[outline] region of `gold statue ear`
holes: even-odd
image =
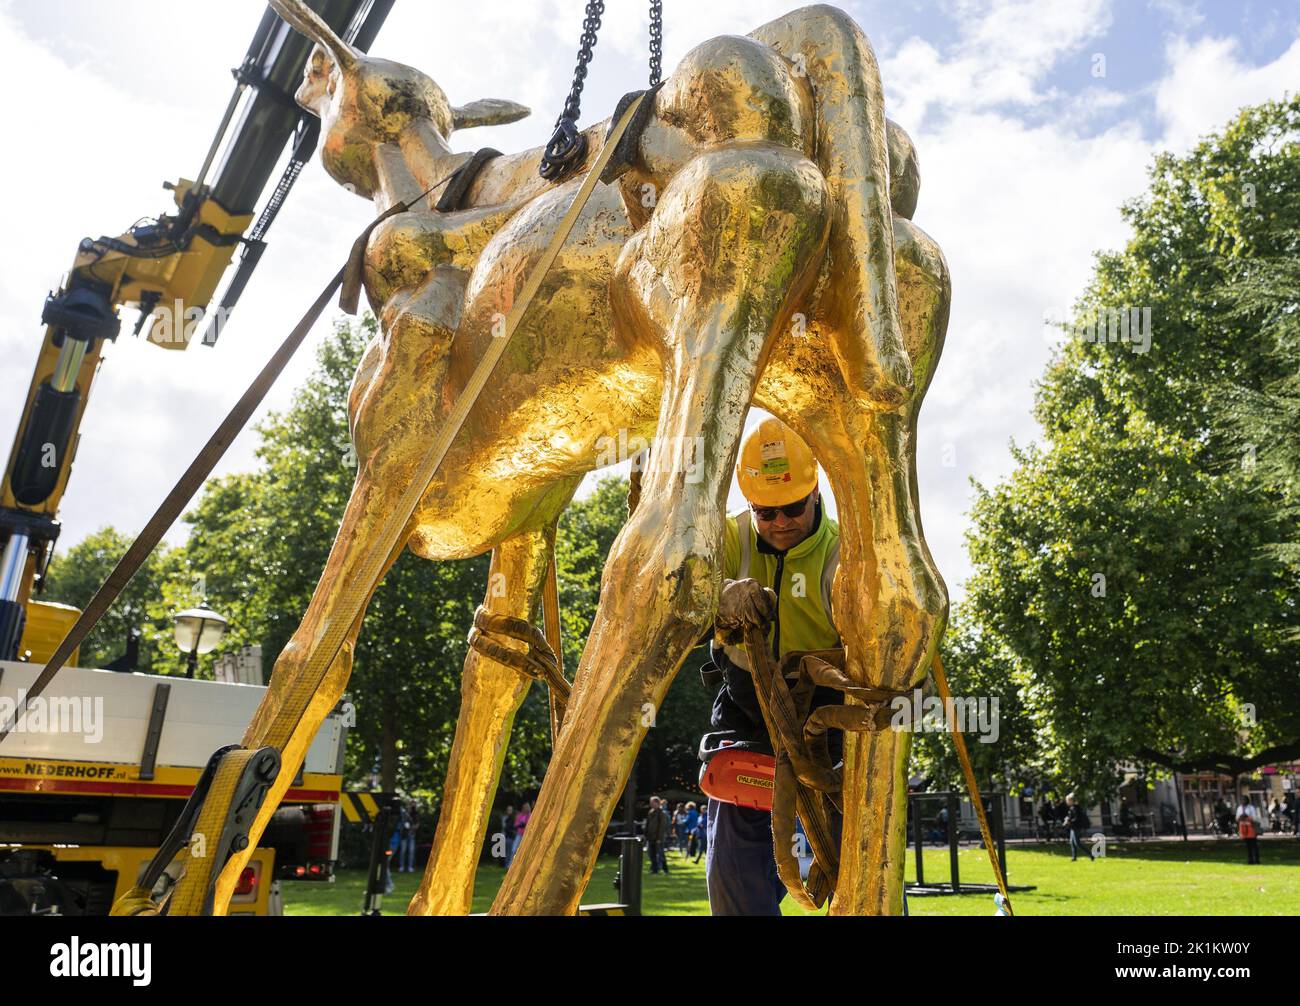
[[[357,52],[337,35],[319,15],[302,0],[269,0],[271,8],[289,25],[303,35],[314,41],[329,54],[336,66],[345,72],[352,72],[357,61]]]
[[[919,167],[915,147],[908,133],[895,122],[887,119],[887,144],[889,164],[891,206],[895,215],[912,220],[917,204],[920,184]]]
[[[532,113],[530,109],[515,102],[502,99],[480,99],[461,106],[452,107],[453,129],[462,129],[475,127],[510,123],[521,119]]]

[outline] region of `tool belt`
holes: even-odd
[[[702,762],[699,780],[700,789],[711,799],[739,806],[770,812],[772,808],[776,769],[776,757],[749,741],[735,739],[730,731],[705,734],[701,742],[699,756]]]

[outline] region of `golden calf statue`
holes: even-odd
[[[527,832],[491,910],[501,914],[574,914],[649,721],[689,651],[712,623],[719,598],[725,503],[747,409],[756,404],[784,420],[811,445],[838,502],[843,544],[832,600],[853,683],[893,691],[923,680],[946,621],[947,594],[922,535],[914,458],[918,409],[941,350],[949,312],[949,275],[938,245],[910,221],[919,189],[915,154],[907,134],[886,119],[877,59],[860,27],[833,6],[806,7],[741,36],[717,37],[691,50],[656,92],[626,173],[595,188],[509,346],[393,548],[379,532],[493,338],[599,151],[608,123],[591,126],[585,159],[555,184],[538,177],[539,149],[488,160],[453,210],[418,196],[470,158],[447,144],[453,130],[527,114],[511,102],[481,101],[457,108],[423,72],[354,51],[298,0],[270,0],[286,22],[318,43],[296,100],[322,118],[322,162],[332,177],[382,210],[417,200],[372,231],[364,258],[364,290],[381,324],[356,373],[348,405],[359,470],[334,546],[300,627],[277,660],[270,688],[244,738],[245,748],[276,747],[283,760],[249,835],[248,849],[224,864],[210,909],[222,913],[234,883],[322,721],[344,692],[365,601],[403,547],[434,561],[493,553],[487,611],[537,623],[558,518],[584,475],[610,460],[606,445],[641,438],[654,441],[637,508],[610,551],[597,612]],[[433,851],[411,914],[466,914],[510,728],[531,678],[472,649],[465,663],[461,708]],[[832,914],[901,913],[909,734],[886,729],[845,735],[842,841]],[[189,874],[213,868],[191,859]]]

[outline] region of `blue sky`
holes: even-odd
[[[962,542],[973,478],[993,482],[1011,470],[1008,443],[1034,440],[1033,385],[1050,355],[1053,336],[1042,319],[1072,304],[1089,278],[1094,251],[1121,246],[1127,237],[1118,206],[1142,191],[1151,158],[1160,150],[1183,151],[1245,104],[1277,97],[1300,82],[1300,4],[1158,0],[1004,0],[932,2],[844,3],[872,39],[880,60],[890,115],[912,133],[924,179],[916,220],[946,251],[954,282],[953,312],[943,359],[921,415],[918,466],[926,531],[944,576],[957,596],[969,566]],[[86,234],[118,233],[136,219],[168,209],[161,181],[195,173],[232,88],[229,69],[240,61],[263,9],[258,0],[0,0],[0,51],[17,98],[7,103],[5,132],[22,144],[1,161],[13,235],[0,284],[0,436],[12,436],[38,344],[40,306]],[[341,190],[313,163],[274,227],[261,269],[217,348],[167,354],[123,335],[105,354],[63,511],[65,547],[105,523],[134,533],[270,352],[344,257],[353,236],[374,214],[369,204]],[[372,51],[430,72],[457,104],[482,96],[519,99],[536,113],[518,124],[455,135],[452,147],[519,150],[544,142],[570,77],[584,0],[485,0],[473,5],[400,0]],[[611,0],[584,99],[584,122],[606,117],[620,94],[641,85],[645,75],[645,3]],[[693,46],[718,33],[742,34],[796,6],[788,0],[665,0],[665,71]],[[312,364],[309,343],[270,399],[279,408]],[[256,437],[244,434],[218,471],[251,468]],[[1147,359],[1158,360],[1160,333]]]

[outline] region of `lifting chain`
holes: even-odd
[[[586,137],[576,128],[580,112],[581,96],[605,7],[604,0],[588,0],[585,10],[578,54],[571,87],[553,134],[546,146],[539,168],[540,176],[549,181],[556,181],[583,161],[587,148]],[[650,7],[649,81],[652,88],[660,83],[662,46],[662,0],[651,0]]]
[[[650,9],[650,36],[649,49],[650,53],[649,68],[649,85],[653,88],[661,82],[662,28],[662,0],[651,0]]]

